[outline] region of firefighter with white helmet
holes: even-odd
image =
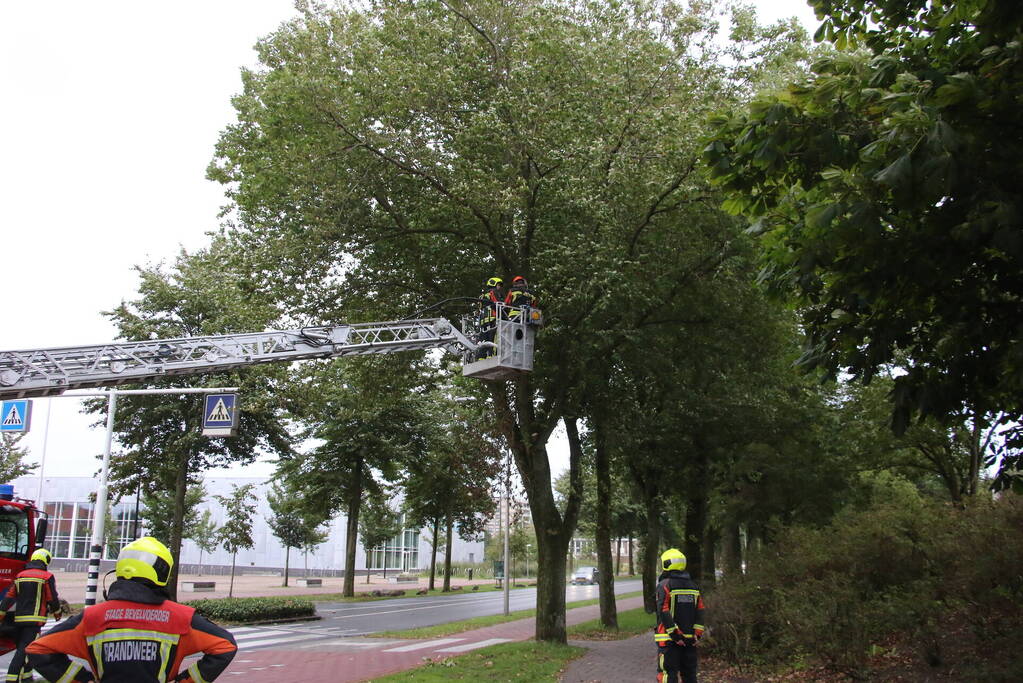
[[[117,577],[103,603],[87,607],[84,612],[59,625],[27,648],[30,664],[50,681],[98,681],[103,683],[182,681],[190,683],[204,683],[215,680],[228,666],[237,650],[233,636],[189,607],[170,600],[165,589],[174,563],[170,551],[156,538],[144,537],[126,545],[120,552],[115,569]],[[204,656],[180,672],[183,658],[200,651]],[[69,655],[88,661],[89,669],[71,660]]]

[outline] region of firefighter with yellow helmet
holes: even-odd
[[[483,292],[479,297],[479,317],[478,321],[479,331],[477,341],[494,344],[498,343],[496,336],[500,308],[503,306],[506,294],[503,285],[503,280],[499,277],[495,276],[488,279]],[[477,355],[478,359],[487,358],[497,354],[493,346],[488,346],[480,349]]]
[[[81,613],[59,625],[27,648],[30,664],[50,681],[149,682],[177,681],[204,683],[215,680],[228,666],[237,650],[233,636],[189,607],[170,600],[165,589],[174,563],[170,551],[156,538],[144,537],[126,545],[119,554],[115,570],[117,578],[106,595],[107,601],[87,608]],[[184,671],[180,670],[184,657],[201,652],[205,655]],[[88,670],[68,657],[73,656],[89,662]]]
[[[658,647],[658,683],[676,683],[679,674],[683,683],[697,683],[697,644],[704,632],[703,618],[704,604],[700,591],[686,570],[686,557],[680,550],[673,548],[661,554],[661,567],[663,571],[658,580],[655,596],[657,613],[657,625],[655,633],[655,641]]]
[[[55,578],[47,568],[53,556],[47,549],[39,548],[33,552],[24,569],[17,574],[0,602],[0,620],[6,618],[7,612],[14,608],[15,641],[17,648],[10,663],[6,678],[7,683],[16,683],[33,680],[32,668],[25,666],[26,648],[36,638],[51,612],[55,618],[60,619],[60,605]]]

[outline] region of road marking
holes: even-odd
[[[383,650],[385,652],[410,652],[422,649],[433,648],[443,645],[447,645],[452,643],[464,641],[464,638],[446,638],[422,642],[404,646]]]
[[[297,635],[285,638],[279,637],[271,637],[269,638],[258,636],[253,640],[239,640],[237,644],[240,650],[243,649],[247,650],[267,646],[282,644],[302,640],[309,640],[309,635]]]
[[[487,640],[441,649],[437,652],[452,653],[461,653],[489,646],[508,642],[512,642],[512,639],[498,638],[493,638]]]

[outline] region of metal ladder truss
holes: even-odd
[[[445,318],[426,319],[302,328],[298,330],[276,331],[105,344],[101,345],[0,352],[0,398],[7,399],[60,394],[69,389],[109,386],[168,376],[220,371],[262,363],[424,350],[440,348],[453,353],[472,353],[478,346]]]

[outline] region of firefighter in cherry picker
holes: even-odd
[[[33,680],[32,668],[26,665],[26,647],[37,638],[50,613],[57,619],[61,617],[60,604],[54,575],[47,570],[52,557],[48,550],[40,548],[33,552],[24,569],[16,575],[0,602],[0,620],[4,619],[9,610],[14,607],[15,642],[17,648],[10,663],[6,678],[7,683],[16,683]]]
[[[506,294],[503,288],[503,280],[497,276],[488,278],[484,291],[480,296],[479,327],[478,341],[496,343],[497,323],[500,307],[504,302]],[[478,353],[478,359],[488,358],[496,354],[496,347],[483,347]]]
[[[506,306],[508,320],[517,321],[522,313],[524,307],[536,308],[538,303],[537,297],[529,288],[528,282],[524,276],[519,275],[513,278],[512,285],[503,301]]]
[[[106,602],[88,607],[81,613],[60,624],[27,648],[30,664],[50,681],[98,681],[102,683],[155,683],[169,681],[204,683],[215,680],[228,666],[237,650],[233,636],[189,607],[170,600],[166,588],[173,564],[171,552],[154,537],[144,537],[126,545],[119,554],[115,570],[117,578],[105,595]],[[180,672],[184,657],[200,652],[204,656]],[[69,655],[88,661],[89,669],[70,659]]]
[[[703,635],[704,602],[700,591],[686,570],[686,557],[680,550],[672,548],[660,555],[663,573],[659,576],[655,594],[657,617],[655,640],[658,647],[658,683],[676,683],[679,673],[683,683],[697,683],[697,644]]]

